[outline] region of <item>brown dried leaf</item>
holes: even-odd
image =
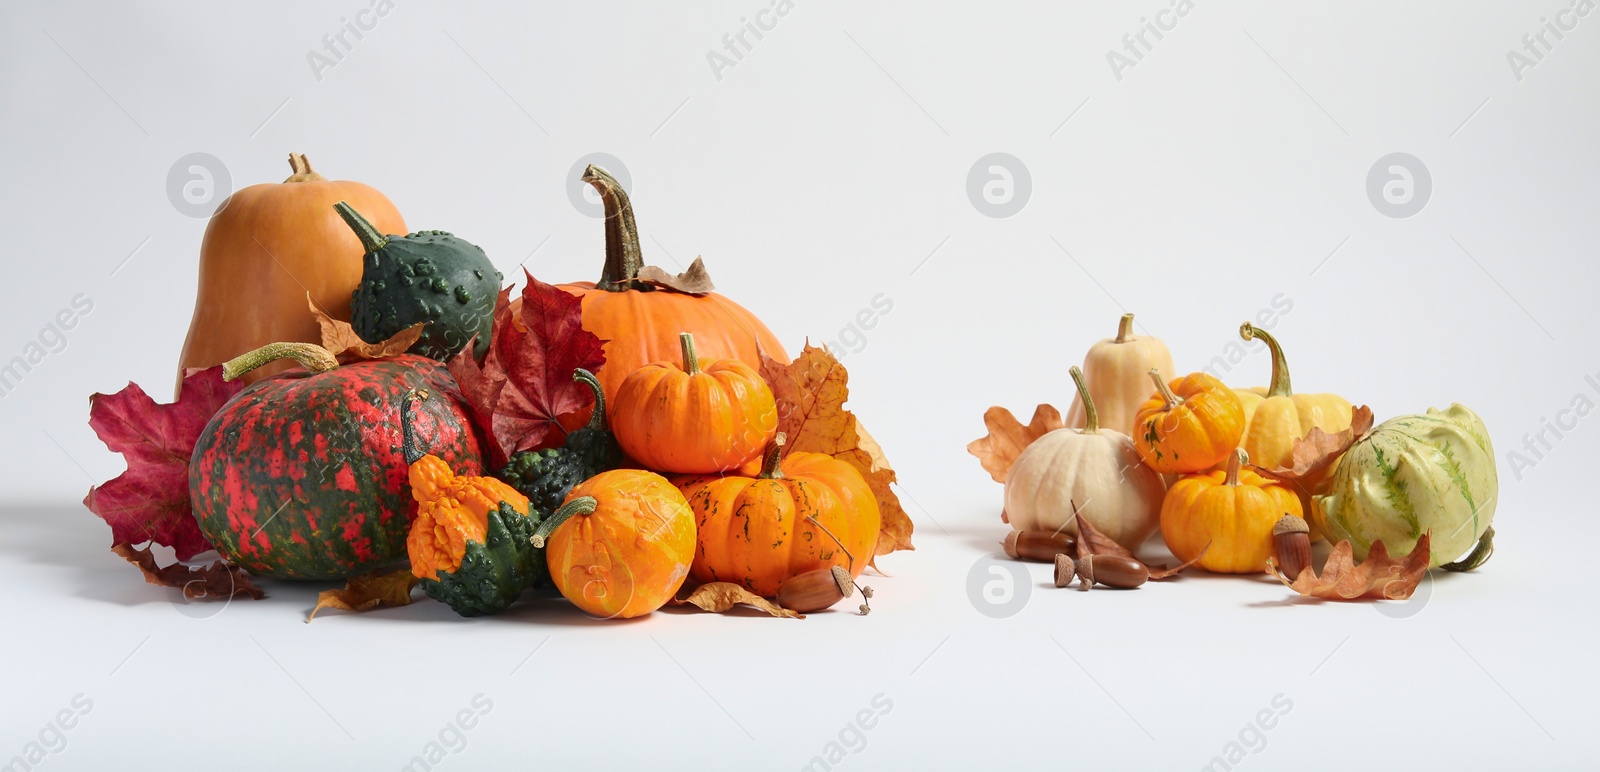
[[[638,281],[690,295],[703,295],[712,292],[715,288],[704,265],[702,258],[697,256],[688,268],[682,273],[674,275],[656,266],[644,266],[637,275]]]
[[[1367,433],[1373,425],[1373,415],[1369,407],[1362,405],[1353,410],[1351,428],[1332,435],[1315,426],[1307,436],[1297,441],[1292,452],[1292,463],[1291,467],[1265,468],[1265,472],[1279,478],[1294,481],[1319,481],[1324,474],[1353,443]]]
[[[977,457],[994,480],[1002,484],[1006,481],[1009,469],[1026,446],[1053,429],[1064,428],[1065,424],[1058,410],[1049,404],[1039,404],[1029,425],[1023,426],[1007,408],[997,406],[989,408],[983,417],[990,434],[968,444],[967,451]]]
[[[1325,563],[1320,578],[1309,565],[1292,579],[1281,573],[1273,558],[1268,558],[1268,569],[1271,574],[1302,596],[1336,600],[1405,600],[1410,598],[1428,569],[1430,558],[1430,535],[1425,533],[1408,556],[1397,559],[1390,557],[1382,540],[1375,542],[1370,549],[1366,561],[1354,564],[1352,547],[1348,540],[1339,541]]]
[[[207,566],[194,568],[178,562],[162,567],[158,566],[155,557],[148,547],[140,548],[124,543],[117,543],[112,548],[113,552],[142,570],[148,583],[181,590],[186,600],[223,600],[242,595],[255,599],[262,599],[266,594],[257,587],[243,569],[217,561]]]
[[[418,581],[409,567],[386,572],[376,572],[350,578],[343,589],[327,590],[319,593],[316,604],[308,616],[307,623],[322,609],[330,608],[354,612],[362,612],[375,607],[394,607],[410,605],[411,593]]]
[[[753,594],[740,585],[727,582],[714,582],[701,585],[685,598],[672,600],[673,605],[693,605],[705,611],[723,614],[738,604],[744,604],[765,612],[775,617],[804,619],[804,615],[781,607],[764,598]]]
[[[848,398],[848,372],[827,349],[806,345],[799,357],[786,366],[763,355],[761,373],[775,395],[779,418],[779,431],[787,434],[789,451],[824,453],[847,463],[859,470],[875,495],[880,511],[880,530],[875,556],[913,547],[911,542],[913,524],[891,487],[897,478],[876,442],[864,433],[856,417],[842,406]]]
[[[387,340],[380,343],[368,343],[357,335],[349,322],[332,318],[317,305],[308,291],[307,298],[309,307],[321,330],[321,346],[336,356],[348,354],[361,359],[376,359],[396,356],[404,353],[420,339],[425,323],[421,322],[402,330]]]

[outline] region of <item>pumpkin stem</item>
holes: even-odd
[[[418,449],[413,425],[410,419],[411,408],[415,401],[425,401],[430,398],[430,394],[427,390],[419,389],[412,389],[404,395],[401,407],[402,447],[404,459],[408,465],[417,463],[425,454]]]
[[[574,380],[582,382],[593,391],[595,402],[593,412],[587,427],[592,430],[603,432],[607,430],[607,422],[605,396],[601,385],[593,373],[583,368],[577,368],[574,373]]]
[[[326,178],[314,171],[306,155],[291,152],[288,157],[292,172],[291,176],[285,179],[285,183],[302,182],[315,182],[326,181]]]
[[[1234,453],[1229,457],[1224,484],[1231,487],[1236,487],[1240,485],[1240,474],[1242,466],[1249,463],[1248,453],[1242,448],[1236,448]]]
[[[690,333],[684,332],[679,334],[683,361],[683,371],[692,376],[701,372],[693,338]]]
[[[606,260],[597,288],[612,292],[621,292],[636,288],[635,280],[643,266],[643,261],[635,218],[628,194],[614,177],[602,167],[591,164],[586,167],[581,179],[595,188],[601,197],[604,207],[606,243]]]
[[[760,474],[757,479],[774,480],[783,479],[784,476],[781,467],[786,439],[785,433],[779,431],[768,445]]]
[[[1156,386],[1157,392],[1166,402],[1166,409],[1170,410],[1184,403],[1183,399],[1177,396],[1172,390],[1157,368],[1153,368],[1149,371],[1149,375]]]
[[[1080,367],[1072,366],[1069,371],[1077,390],[1081,402],[1084,408],[1086,420],[1085,425],[1079,434],[1094,434],[1099,432],[1099,426],[1097,410],[1085,381]]]
[[[542,521],[531,538],[531,544],[536,548],[544,548],[550,535],[573,515],[587,515],[593,513],[597,507],[597,500],[590,496],[583,496],[567,502]]]
[[[1271,380],[1267,397],[1288,396],[1292,395],[1289,370],[1281,346],[1272,335],[1246,321],[1240,325],[1240,335],[1243,340],[1259,339],[1265,343],[1271,352],[1272,360]]]
[[[358,237],[367,253],[371,253],[380,250],[387,245],[388,239],[360,214],[344,201],[340,201],[334,204],[335,209]]]
[[[268,344],[234,358],[223,364],[223,380],[232,381],[253,370],[279,359],[292,358],[311,374],[326,372],[340,366],[333,353],[318,345],[301,342],[277,342]]]
[[[1454,572],[1464,572],[1474,570],[1487,562],[1494,552],[1493,540],[1494,536],[1494,529],[1490,525],[1479,539],[1472,551],[1464,559],[1439,566],[1444,570]]]
[[[1126,343],[1133,332],[1133,325],[1134,315],[1131,313],[1125,313],[1121,318],[1117,335],[1113,342],[1119,344]]]

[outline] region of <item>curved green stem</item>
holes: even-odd
[[[598,431],[606,431],[608,427],[607,421],[605,396],[600,383],[592,372],[582,368],[577,368],[574,373],[574,380],[581,382],[590,388],[593,393],[595,402],[593,412],[587,428]]]
[[[405,394],[402,400],[401,410],[402,444],[403,456],[408,465],[417,463],[425,454],[417,448],[414,428],[410,418],[412,405],[416,401],[427,401],[430,397],[429,391],[421,389],[412,389]]]
[[[1242,448],[1236,448],[1234,452],[1230,457],[1226,469],[1224,484],[1231,487],[1236,487],[1240,485],[1240,473],[1243,466],[1249,463],[1248,453]]]
[[[1134,317],[1133,313],[1125,313],[1121,318],[1117,335],[1113,342],[1119,344],[1126,343],[1132,334]]]
[[[693,338],[690,333],[684,332],[679,334],[682,354],[684,372],[690,375],[694,375],[701,372]]]
[[[1241,324],[1240,331],[1241,338],[1246,341],[1258,338],[1265,343],[1271,352],[1272,360],[1271,380],[1267,397],[1288,396],[1292,394],[1289,370],[1281,346],[1275,338],[1267,332],[1256,327],[1247,321]]]
[[[1158,393],[1166,402],[1166,409],[1172,409],[1183,404],[1184,400],[1174,393],[1158,369],[1152,368],[1149,373]]]
[[[531,544],[536,548],[544,548],[550,535],[571,517],[575,515],[587,515],[593,513],[597,506],[597,500],[589,496],[584,496],[569,501],[543,520],[531,538]]]
[[[1098,414],[1092,397],[1084,379],[1083,373],[1079,367],[1073,366],[1068,370],[1074,382],[1085,413],[1085,425],[1080,433],[1089,434],[1097,433],[1100,429]]]
[[[784,478],[781,466],[786,438],[785,432],[778,432],[769,444],[765,454],[762,469],[757,479],[775,480]]]
[[[315,344],[300,342],[278,342],[268,344],[234,358],[223,364],[223,380],[232,381],[253,370],[279,359],[292,358],[309,372],[315,374],[332,370],[340,365],[331,352]]]
[[[378,231],[371,223],[344,201],[340,201],[334,204],[334,208],[358,237],[367,253],[375,252],[387,245],[388,241],[387,237]]]
[[[1460,560],[1440,566],[1443,570],[1454,572],[1465,572],[1474,570],[1487,562],[1494,552],[1493,540],[1494,536],[1494,529],[1490,525],[1479,539],[1472,551],[1465,557]]]
[[[604,207],[606,243],[606,260],[597,288],[613,292],[620,292],[635,289],[634,282],[643,266],[639,237],[631,202],[627,193],[613,176],[600,166],[589,164],[581,179],[595,188],[601,197]]]

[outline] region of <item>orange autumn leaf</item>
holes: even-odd
[[[797,358],[787,366],[763,355],[761,374],[773,391],[779,416],[778,430],[788,437],[788,450],[827,454],[849,464],[859,471],[873,492],[880,511],[880,532],[875,554],[880,555],[903,549],[914,549],[911,542],[913,524],[891,487],[897,478],[880,448],[850,411],[842,407],[848,398],[847,371],[827,349],[808,344]]]
[[[1313,427],[1309,434],[1295,443],[1291,456],[1291,464],[1286,467],[1262,468],[1265,472],[1275,477],[1298,484],[1309,493],[1325,493],[1317,488],[1317,484],[1327,479],[1327,473],[1342,455],[1359,439],[1371,430],[1374,420],[1371,410],[1365,405],[1353,408],[1351,428],[1332,434],[1323,431],[1320,427]]]
[[[148,583],[180,590],[186,600],[224,600],[239,596],[261,599],[266,594],[257,587],[243,569],[217,561],[203,567],[193,568],[180,562],[160,567],[149,547],[140,548],[124,543],[117,543],[111,550],[142,570]]]
[[[332,318],[317,305],[308,291],[307,298],[309,307],[321,330],[321,346],[337,357],[346,354],[362,359],[376,359],[396,356],[404,353],[421,338],[425,322],[420,322],[404,329],[381,343],[368,343],[357,335],[349,322]]]
[[[1428,569],[1430,558],[1430,535],[1425,533],[1421,536],[1410,554],[1400,558],[1391,558],[1383,541],[1376,541],[1370,549],[1366,561],[1354,564],[1352,547],[1349,541],[1339,541],[1324,564],[1320,577],[1309,566],[1302,570],[1299,576],[1291,578],[1281,573],[1274,558],[1268,558],[1268,570],[1275,577],[1302,596],[1336,600],[1405,600],[1410,598]]]
[[[717,613],[725,613],[737,605],[741,604],[753,607],[775,617],[804,619],[804,615],[781,607],[765,599],[750,592],[740,585],[727,582],[712,582],[700,586],[685,598],[672,600],[672,605],[693,605],[705,611]]]
[[[308,624],[318,611],[327,608],[356,612],[361,612],[377,607],[393,607],[409,605],[411,601],[411,592],[418,581],[409,567],[392,571],[370,573],[350,578],[343,589],[320,591],[315,606],[307,617]]]
[[[1035,440],[1052,430],[1066,427],[1058,409],[1048,404],[1040,404],[1036,408],[1030,424],[1023,426],[1007,408],[997,406],[991,407],[985,412],[984,419],[989,434],[968,444],[967,451],[977,457],[996,482],[1005,483],[1010,468],[1022,451]]]

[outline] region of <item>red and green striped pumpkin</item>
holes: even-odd
[[[227,379],[267,362],[290,356],[303,366],[253,384],[230,400],[210,421],[197,444],[190,465],[191,499],[201,530],[227,560],[257,575],[283,579],[336,580],[406,559],[406,538],[417,507],[410,494],[398,409],[404,395],[414,389],[428,390],[435,397],[419,405],[412,420],[430,439],[429,450],[464,476],[482,473],[480,447],[456,383],[442,363],[414,355],[339,364],[326,350],[300,342],[265,346],[224,365]]]

